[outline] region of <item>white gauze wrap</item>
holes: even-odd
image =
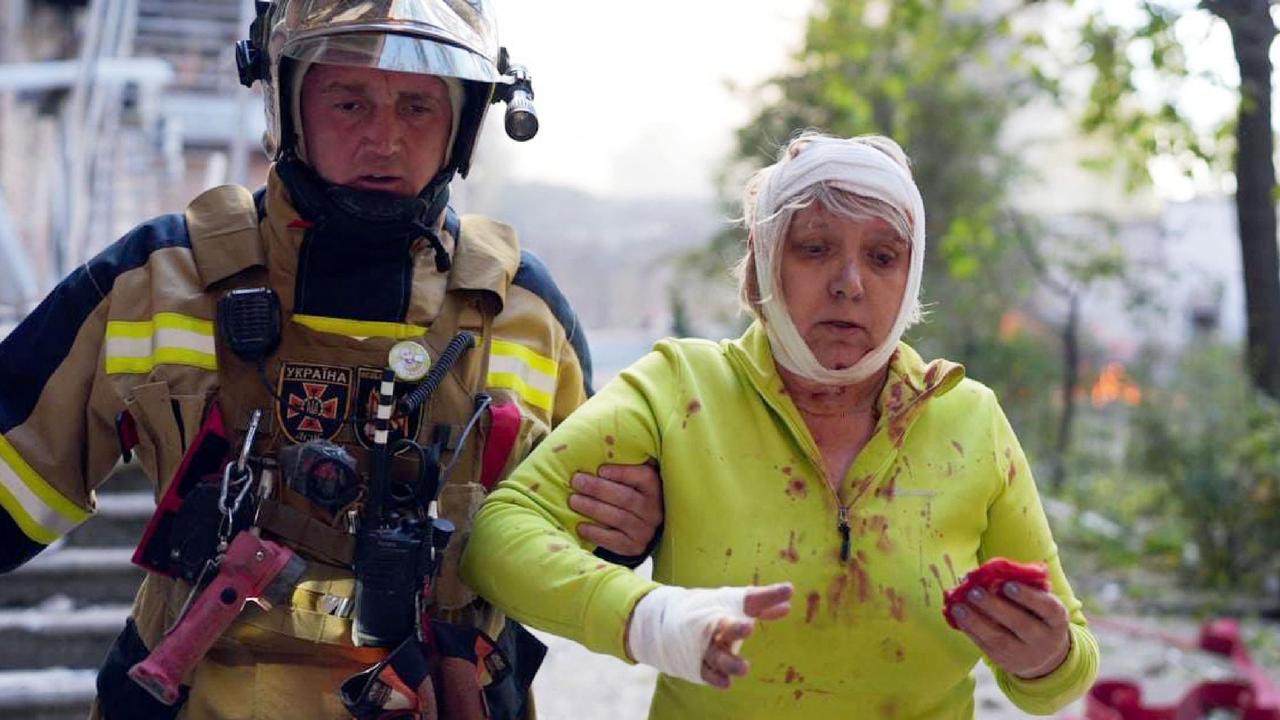
[[[769,168],[760,186],[753,216],[747,219],[754,234],[755,268],[765,325],[775,360],[789,371],[816,382],[829,385],[850,385],[866,380],[886,365],[906,328],[919,316],[919,295],[925,250],[925,216],[922,198],[908,170],[883,151],[857,138],[845,139],[815,136],[793,158],[785,158]],[[785,207],[804,189],[820,183],[844,192],[880,200],[904,211],[911,226],[909,276],[896,320],[885,340],[850,367],[836,371],[825,367],[818,361],[792,321],[779,286],[782,251],[788,229],[783,221]]]
[[[749,587],[725,587],[712,589],[660,586],[647,594],[638,602],[633,612],[627,636],[627,644],[635,661],[651,666],[668,675],[699,684],[708,684],[701,676],[702,660],[720,621],[741,622],[751,620],[745,615],[744,604]]]

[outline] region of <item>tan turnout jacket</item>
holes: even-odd
[[[412,246],[413,268],[404,317],[395,323],[294,312],[299,253],[306,230],[276,174],[271,172],[260,217],[248,192],[223,188],[198,197],[185,213],[150,220],[72,274],[0,346],[0,572],[18,566],[95,513],[94,493],[122,456],[117,423],[126,410],[137,424],[139,445],[133,451],[161,498],[219,389],[235,443],[253,406],[265,410],[259,452],[290,442],[328,435],[363,458],[356,425],[340,420],[367,410],[370,373],[386,364],[388,349],[399,340],[412,339],[428,345],[434,358],[449,338],[431,330],[465,327],[484,334],[480,348],[468,354],[414,428],[422,441],[433,421],[457,426],[470,417],[473,389],[519,405],[522,427],[504,474],[558,422],[585,400],[583,341],[570,310],[537,261],[523,255],[509,227],[478,217],[463,217],[461,239],[442,234],[454,264],[448,273],[437,272],[431,247],[421,239]],[[351,620],[332,610],[354,591],[351,573],[320,552],[291,541],[308,561],[308,572],[289,603],[269,611],[248,609],[195,671],[183,718],[348,718],[334,692],[342,680],[379,659],[383,651],[351,647]],[[281,347],[265,366],[278,398],[268,396],[253,367],[239,367],[215,332],[215,308],[221,292],[249,280],[272,287],[281,299],[285,327]],[[152,648],[184,602],[190,586],[152,573],[139,590],[132,613],[141,641]],[[482,426],[441,498],[442,512],[464,526],[484,495],[475,482],[485,438]],[[496,633],[502,619],[483,611],[456,577],[456,548],[452,548],[441,584],[444,609]],[[310,423],[289,409],[308,402],[325,417]]]

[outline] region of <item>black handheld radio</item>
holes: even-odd
[[[410,439],[402,439],[390,447],[387,441],[387,425],[396,406],[394,395],[395,374],[388,369],[384,373],[380,391],[368,499],[357,534],[354,560],[356,581],[353,641],[359,646],[394,647],[415,631],[424,581],[429,582],[440,569],[444,552],[455,529],[447,519],[434,517],[430,509],[440,490],[440,440],[423,449]],[[414,496],[413,506],[396,510],[391,509],[389,467],[392,450],[414,445],[419,451],[419,490]],[[405,399],[414,407],[426,401],[466,350],[474,346],[475,338],[470,333],[460,332],[433,366],[417,391]]]

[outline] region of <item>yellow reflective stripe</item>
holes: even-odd
[[[150,321],[109,321],[106,328],[105,365],[107,374],[141,374],[150,372],[156,365],[167,364],[187,365],[209,370],[217,370],[213,321],[176,313],[157,313]]]
[[[212,321],[174,313],[162,312],[155,315],[153,319],[158,329],[170,329],[183,330],[211,337],[214,335],[214,325]]]
[[[558,369],[555,361],[548,357],[542,355],[523,345],[495,338],[492,342],[492,354],[517,358],[525,363],[535,370],[551,377],[553,381],[558,373]]]
[[[146,357],[108,357],[105,362],[106,372],[110,374],[147,374],[158,365],[186,365],[212,371],[218,370],[216,355],[179,348],[161,348],[156,349],[153,355]]]
[[[197,335],[213,337],[214,333],[213,322],[190,316],[168,312],[157,313],[150,321],[108,321],[106,334],[107,338],[131,338],[135,339],[148,338],[156,334],[156,329],[184,330]]]
[[[487,385],[492,388],[509,389],[514,391],[529,404],[544,410],[549,413],[553,410],[553,398],[551,394],[530,385],[518,374],[509,372],[496,372],[490,371],[487,377]]]
[[[108,321],[105,335],[109,339],[149,339],[155,333],[155,324],[150,321]]]
[[[65,534],[88,518],[90,513],[78,507],[46,482],[19,454],[8,440],[0,435],[0,503],[24,533],[35,542],[47,545]]]
[[[361,321],[339,318],[297,314],[291,317],[294,322],[316,331],[346,336],[356,339],[363,339],[373,337],[399,340],[421,338],[429,331],[427,327],[401,323],[370,321]]]
[[[490,387],[514,390],[529,405],[551,412],[554,402],[558,369],[554,361],[521,344],[496,338],[492,340],[487,381]]]
[[[490,356],[489,370],[490,374],[507,374],[519,377],[526,386],[552,396],[556,388],[556,378],[533,369],[519,358],[494,354]]]

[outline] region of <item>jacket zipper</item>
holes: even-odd
[[[851,543],[849,517],[849,505],[841,504],[838,509],[838,518],[837,529],[841,537],[841,547],[840,554],[842,562],[848,562],[850,557]]]
[[[840,536],[840,557],[842,563],[847,563],[851,556],[851,535],[850,514],[852,502],[847,503],[842,500],[839,493],[823,477],[823,484],[836,502],[838,508],[836,528]]]
[[[837,519],[836,528],[840,536],[840,558],[843,563],[847,563],[851,557],[852,544],[850,519],[852,505],[857,502],[865,493],[868,488],[859,486],[856,493],[853,488],[847,488],[853,496],[847,503],[842,499],[839,492],[824,479],[824,485],[837,505]]]

